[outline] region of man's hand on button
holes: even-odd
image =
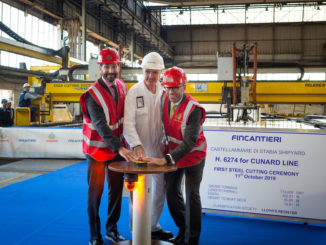
[[[145,156],[145,152],[142,146],[143,145],[139,145],[133,148],[133,149],[135,153],[137,156],[137,157],[142,158],[146,157]]]
[[[122,146],[123,147],[120,147],[118,151],[121,156],[128,162],[136,161],[138,158],[133,152]]]
[[[156,158],[150,157],[146,157],[143,159],[149,163],[149,164],[153,164],[161,166],[163,166],[167,164],[167,162],[165,158]]]

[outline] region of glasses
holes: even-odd
[[[173,91],[177,90],[185,85],[179,85],[181,86],[173,87],[165,87],[164,86],[165,90],[169,90],[169,91],[173,90]]]

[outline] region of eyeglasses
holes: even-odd
[[[174,90],[174,91],[179,89],[180,88],[184,86],[185,85],[180,85],[176,87],[164,87],[166,91],[167,90]]]

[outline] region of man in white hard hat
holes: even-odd
[[[124,136],[128,143],[136,153],[137,157],[142,158],[146,156],[163,158],[164,154],[163,135],[160,111],[160,96],[164,88],[160,84],[159,80],[162,70],[165,68],[163,58],[157,52],[149,52],[144,58],[141,65],[143,72],[143,78],[135,85],[131,87],[126,97],[125,103]],[[160,217],[165,203],[165,189],[164,174],[154,174],[152,180],[152,191],[153,195],[152,204],[152,220],[151,233],[153,239],[167,240],[173,237],[172,233],[168,231],[164,231],[158,223]],[[130,217],[132,217],[132,204],[130,201]],[[130,224],[132,230],[132,221]]]
[[[30,88],[30,84],[29,83],[25,83],[23,86],[23,91],[20,95],[19,102],[19,107],[29,107],[31,111],[31,121],[34,122],[35,120],[35,116],[37,109],[37,107],[36,106],[31,104],[31,100],[34,100],[42,98],[42,96],[40,95],[34,95],[29,92]]]

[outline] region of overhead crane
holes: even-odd
[[[326,104],[326,81],[256,81],[256,103],[261,104]],[[197,100],[202,103],[220,103],[222,100],[222,89],[227,83],[227,87],[233,87],[233,82],[215,81],[204,82],[200,81],[196,82],[192,81],[187,83],[187,87],[186,91],[192,95]],[[207,86],[207,90],[203,91],[198,89],[200,84],[202,88]],[[251,91],[250,94],[250,101],[253,101],[253,96]],[[252,83],[250,80],[249,84],[249,88],[252,89]]]
[[[280,104],[284,103],[291,104],[326,104],[326,81],[257,81],[256,100],[257,104]],[[80,96],[94,81],[86,81],[84,82],[50,82],[46,84],[45,94],[51,94],[52,102],[78,102]],[[190,94],[201,103],[221,103],[222,99],[222,89],[225,85],[225,81],[210,81],[206,82],[200,81],[189,81],[186,86],[186,92]],[[126,81],[128,89],[137,82]],[[227,82],[227,87],[232,87],[232,82]],[[250,93],[250,99],[252,99],[252,93]],[[251,88],[251,81],[249,85]]]
[[[257,81],[256,86],[256,104],[326,104],[326,81]],[[43,101],[36,102],[40,108],[47,108],[47,110],[43,110],[41,109],[39,121],[44,122],[54,122],[53,108],[55,104],[64,103],[79,103],[79,99],[82,93],[86,91],[94,81],[66,81],[68,82],[57,81],[45,82],[44,96],[45,96]],[[223,103],[222,92],[223,87],[226,85],[231,88],[233,86],[232,82],[214,81],[203,82],[189,81],[186,86],[186,92],[192,95],[195,99],[201,103],[207,103],[211,104],[218,103]],[[136,83],[135,81],[127,81],[126,84],[128,89]],[[253,82],[249,82],[249,87],[251,88]],[[252,100],[252,93],[250,93],[250,100]]]
[[[256,81],[256,104],[326,104],[326,81]],[[70,103],[79,103],[79,99],[82,93],[88,89],[94,81],[62,81],[55,80],[43,82],[44,89],[43,87],[44,100],[35,103],[41,108],[39,115],[39,122],[55,122],[54,117],[54,110],[55,104]],[[186,86],[186,92],[192,95],[199,103],[216,104],[226,103],[226,98],[223,98],[223,88],[227,87],[233,89],[233,82],[219,81],[189,81]],[[249,91],[249,101],[253,101],[252,86],[252,81],[248,81]],[[128,89],[136,83],[136,81],[125,81]],[[240,87],[238,83],[236,87]],[[35,80],[34,77],[31,81]]]

